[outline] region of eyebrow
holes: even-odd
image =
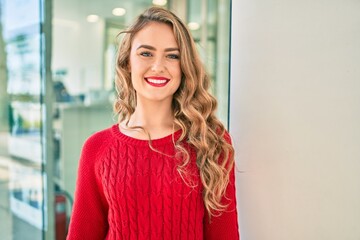
[[[150,45],[140,45],[137,49],[143,48],[151,50],[156,50],[156,48]],[[165,48],[165,52],[174,51],[178,51],[180,52],[179,48]]]

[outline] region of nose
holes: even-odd
[[[162,57],[159,57],[155,59],[151,67],[151,70],[154,72],[164,72],[166,68],[164,60]]]

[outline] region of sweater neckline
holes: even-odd
[[[114,124],[112,127],[112,131],[115,136],[119,139],[127,143],[145,146],[149,146],[149,140],[138,139],[127,135],[121,132],[118,124]],[[164,145],[169,144],[173,144],[173,140],[176,141],[180,136],[182,132],[182,128],[170,134],[161,138],[153,139],[151,140],[151,144],[154,146]]]

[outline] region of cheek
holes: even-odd
[[[180,86],[182,81],[182,75],[180,71],[179,73],[176,77],[176,85],[175,83],[176,89],[179,89]]]
[[[130,55],[129,60],[129,71],[134,72],[135,70],[136,72],[138,68],[139,70],[140,65],[140,62],[135,53],[132,52]]]
[[[171,67],[171,71],[174,76],[179,77],[181,78],[182,72],[180,66],[181,65],[175,65]]]
[[[148,71],[150,67],[151,67],[149,63],[140,59],[133,59],[130,63],[131,68],[129,68],[131,73],[134,74],[143,74],[147,71]]]

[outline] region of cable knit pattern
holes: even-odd
[[[187,170],[191,178],[190,185],[184,182],[176,169],[179,160],[175,158],[175,149],[173,143],[173,136],[176,140],[181,134],[180,130],[169,136],[153,140],[151,145],[161,153],[151,150],[147,140],[139,140],[122,134],[116,124],[110,128],[97,133],[90,137],[84,145],[79,164],[78,177],[74,204],[68,236],[68,240],[97,240],[106,239],[111,240],[154,239],[177,239],[181,240],[210,239],[233,240],[239,239],[235,196],[234,173],[232,173],[224,202],[229,204],[228,210],[218,217],[212,217],[209,222],[202,198],[202,186],[195,160],[197,154],[185,143],[190,152],[191,160]]]

